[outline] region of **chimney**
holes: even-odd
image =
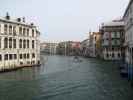
[[[35,23],[31,23],[31,26],[35,25],[33,24]]]
[[[17,18],[17,21],[20,22],[21,22],[21,18]]]
[[[10,20],[10,17],[8,11],[6,14],[6,19],[9,20]]]
[[[23,21],[25,24],[25,17],[23,17]]]

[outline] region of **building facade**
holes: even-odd
[[[89,57],[89,39],[86,39],[82,41],[81,44],[81,55],[87,57]]]
[[[123,48],[124,40],[124,35],[125,37],[124,28],[124,22],[121,20],[113,20],[113,21],[106,23],[103,24],[100,30],[102,41],[101,40],[102,50],[102,58],[105,60],[122,60],[124,57],[124,46]]]
[[[72,41],[66,41],[58,43],[57,50],[57,54],[62,55],[72,56],[76,55],[80,55],[80,49],[81,51],[80,46],[80,42]]]
[[[41,43],[41,51],[42,53],[54,55],[57,54],[57,49],[58,43],[51,43],[43,42],[45,43]]]
[[[15,69],[21,67],[27,66],[31,66],[40,64],[40,43],[39,39],[40,33],[37,29],[37,28],[33,23],[29,24],[28,25],[25,21],[25,18],[18,18],[14,20],[10,18],[11,17],[7,14],[5,17],[1,17],[0,20],[0,71],[12,69]]]
[[[129,70],[127,71],[130,72],[132,75],[131,75],[133,79],[133,1],[133,0],[130,0],[130,1],[125,12],[123,17],[125,26],[125,45],[124,43],[125,49],[125,62],[127,65]]]

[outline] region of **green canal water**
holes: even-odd
[[[133,100],[133,88],[132,88],[127,80],[120,77],[118,67],[114,64],[110,62],[107,62],[89,58],[79,58],[83,60],[81,61],[83,62],[75,62],[73,61],[73,57],[55,56],[44,56],[46,57],[45,62],[41,67],[25,68],[15,71],[11,72],[3,73],[0,74],[0,100]]]

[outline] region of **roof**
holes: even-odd
[[[20,22],[17,21],[17,19],[9,19],[9,20],[4,17],[0,17],[0,21],[7,22],[7,23],[11,23],[23,25],[31,27],[37,27],[35,26],[30,24],[22,21]]]
[[[127,13],[129,8],[133,2],[133,0],[130,0],[128,5],[125,11],[123,18],[125,17],[126,13]]]
[[[103,27],[104,26],[124,26],[124,21],[112,21],[104,23]]]

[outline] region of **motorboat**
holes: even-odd
[[[74,58],[74,62],[82,62],[81,58],[80,60],[78,56],[74,56],[73,60]]]

